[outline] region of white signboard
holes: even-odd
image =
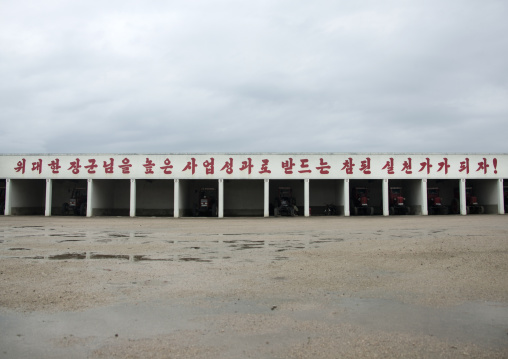
[[[424,154],[316,153],[258,154],[98,154],[0,155],[0,179],[89,179],[258,179],[372,179],[376,178],[413,179],[447,179],[470,178],[490,179],[495,178],[508,178],[508,154]]]

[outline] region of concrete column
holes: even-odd
[[[305,179],[304,182],[304,215],[305,217],[309,217],[310,216],[309,205],[309,179]]]
[[[350,210],[349,191],[349,179],[345,179],[344,181],[343,188],[343,198],[344,212],[344,216],[350,216]]]
[[[179,179],[175,179],[174,182],[174,218],[179,218],[180,216],[180,184]]]
[[[382,186],[382,200],[383,212],[383,216],[388,216],[389,214],[389,190],[388,183],[389,183],[388,179],[383,179]]]
[[[224,183],[223,179],[219,179],[218,181],[220,182],[218,183],[219,191],[218,189],[219,194],[219,198],[218,217],[220,218],[224,218],[224,207],[223,209],[224,201]]]
[[[265,218],[269,217],[269,179],[265,179],[264,182],[264,216]]]
[[[503,179],[499,179],[497,184],[498,186],[497,191],[498,189],[498,214],[505,214],[504,205],[505,205],[504,200],[504,183]]]
[[[135,217],[136,215],[136,181],[135,179],[131,179],[130,188],[130,217]]]
[[[86,216],[88,217],[92,217],[93,209],[93,179],[88,179],[87,182],[87,199]]]
[[[45,207],[45,216],[51,216],[52,196],[52,180],[50,179],[46,179],[46,188]]]
[[[12,185],[10,179],[6,179],[5,201],[5,203],[4,215],[11,215],[11,197]]]
[[[460,208],[460,214],[463,215],[467,215],[466,196],[466,179],[460,179],[459,188]]]
[[[421,204],[422,202],[421,209],[421,214],[424,215],[428,215],[428,209],[427,190],[427,179],[422,179],[421,184]]]

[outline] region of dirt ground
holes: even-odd
[[[249,218],[212,218],[42,217],[36,216],[0,217],[0,358],[360,358],[508,358],[508,215],[453,216],[438,216]]]

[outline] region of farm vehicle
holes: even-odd
[[[389,187],[389,215],[399,214],[404,215],[410,214],[411,208],[406,205],[406,200],[404,196],[403,197],[403,192],[402,187]]]
[[[87,188],[75,188],[71,191],[71,195],[69,201],[70,202],[65,202],[62,207],[62,214],[64,215],[71,214],[85,216],[87,207]]]
[[[296,200],[293,196],[291,187],[278,187],[278,195],[275,199],[274,216],[279,216],[283,215],[290,216],[296,216],[298,211],[296,204]]]
[[[442,198],[440,195],[440,191],[438,187],[429,187],[431,188],[427,188],[427,193],[428,213],[429,215],[436,214],[448,214],[448,207],[443,204]]]
[[[479,204],[477,196],[475,196],[472,187],[465,187],[466,207],[466,214],[484,214],[484,206]],[[455,192],[455,197],[452,201],[450,208],[452,213],[456,214],[460,213],[460,198],[459,191],[456,187]]]
[[[215,188],[205,187],[201,187],[198,193],[198,199],[194,209],[193,210],[193,214],[195,217],[200,216],[207,216],[214,217],[218,216],[217,195],[217,191]]]
[[[353,215],[374,215],[374,207],[369,205],[369,191],[367,187],[354,187],[352,192],[351,205],[351,210]]]

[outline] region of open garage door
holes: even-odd
[[[389,180],[388,186],[389,212],[390,215],[401,215],[422,214],[422,180],[418,179],[412,180],[405,180],[395,179],[393,180]]]
[[[52,180],[52,187],[51,210],[51,215],[75,215],[86,216],[87,197],[87,181],[83,179],[84,180]]]
[[[350,215],[383,215],[383,205],[382,201],[383,185],[382,180],[350,180],[349,188],[350,192],[349,198],[350,204]]]
[[[217,180],[180,180],[179,191],[180,192],[179,197],[180,216],[184,217],[188,217],[192,216],[197,217],[217,217],[219,208],[219,188]]]
[[[287,198],[287,206],[294,208],[294,215],[304,215],[304,180],[280,180],[270,180],[269,187],[269,201],[270,215],[276,215],[277,213],[284,215],[286,214],[291,215],[291,209],[286,210],[285,198]]]
[[[311,180],[309,184],[309,204],[312,216],[331,215],[337,215],[344,214],[344,200],[343,196],[344,188],[344,180]]]
[[[44,215],[45,211],[46,182],[45,180],[31,179],[12,179],[10,182],[10,195],[11,215]]]
[[[174,180],[136,180],[136,216],[158,216],[165,217],[174,215]]]
[[[92,211],[92,216],[129,216],[130,212],[130,180],[93,180]]]
[[[262,217],[264,214],[264,180],[224,180],[224,217],[247,216]]]

